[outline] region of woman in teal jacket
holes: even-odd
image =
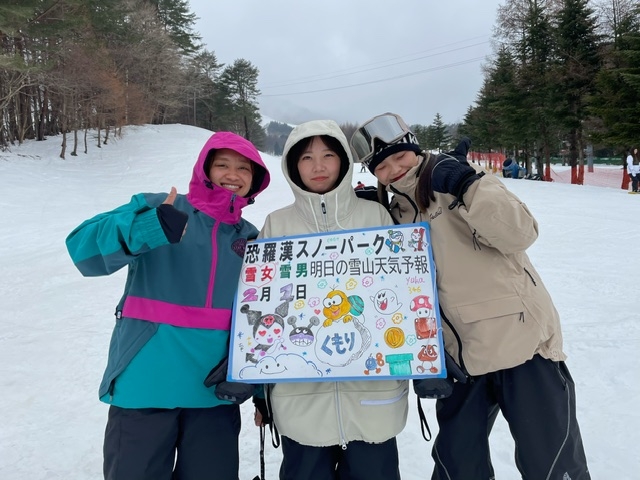
[[[111,405],[104,441],[104,473],[107,480],[134,479],[138,480],[179,479],[183,480],[216,479],[238,480],[238,437],[240,429],[239,405],[224,400],[223,387],[208,388],[202,383],[210,370],[227,357],[232,305],[247,240],[253,239],[259,234],[254,225],[241,218],[241,212],[269,183],[269,174],[256,148],[248,140],[229,132],[218,132],[210,137],[202,149],[194,168],[187,195],[178,195],[174,187],[170,193],[138,194],[127,204],[87,220],[71,232],[66,241],[68,250],[76,266],[84,276],[108,275],[127,265],[128,274],[123,295],[116,308],[116,320],[106,369],[99,391],[100,400]]]

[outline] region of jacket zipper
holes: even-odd
[[[440,308],[440,312],[442,320],[448,325],[455,337],[458,345],[458,363],[460,367],[466,376],[470,378],[471,377],[468,372],[465,365],[462,354],[463,348],[462,342],[460,337],[458,333],[452,324],[449,320],[445,315],[442,308]]]
[[[537,286],[537,284],[533,276],[527,269],[528,268],[524,268],[524,270],[527,275],[531,280],[534,286]],[[520,320],[523,324],[525,321],[524,311],[520,313]]]
[[[531,280],[533,282],[534,286],[537,286],[537,284],[534,278],[530,272],[525,268],[524,269],[524,270]]]
[[[209,280],[209,284],[207,290],[207,296],[205,300],[205,307],[209,309],[212,305],[212,299],[215,280],[215,274],[217,267],[217,252],[216,239],[217,231],[219,227],[219,222],[215,221],[212,231],[211,237],[212,249],[211,267]]]
[[[347,444],[345,436],[342,422],[342,418],[341,405],[339,391],[339,384],[334,382],[335,390],[336,408],[337,414],[338,426],[340,441],[340,445],[342,450],[347,450]]]
[[[329,231],[327,216],[327,212],[326,205],[324,198],[324,195],[321,195],[320,200],[320,204],[324,222],[324,225],[325,231]]]
[[[474,250],[481,250],[481,247],[479,242],[477,238],[477,230],[475,229],[474,228],[472,236],[473,238],[473,244]]]

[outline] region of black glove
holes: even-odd
[[[455,361],[451,355],[445,350],[445,364],[447,371],[449,379],[450,378],[461,383],[466,383],[468,379],[468,375],[463,370]]]
[[[228,368],[228,357],[225,357],[212,369],[203,382],[206,387],[214,387],[216,397],[221,400],[228,401],[235,404],[242,404],[254,394],[256,389],[255,385],[236,382],[230,382],[226,381],[226,377]]]
[[[469,149],[471,145],[471,140],[467,137],[463,137],[458,144],[455,149],[451,151],[445,153],[454,157],[461,162],[467,163],[467,156]]]
[[[461,368],[456,363],[449,353],[445,349],[445,363],[447,371],[447,378],[439,378],[413,379],[414,392],[421,398],[440,399],[450,396],[453,390],[454,382],[467,383],[467,376]]]
[[[479,178],[475,170],[468,164],[466,160],[460,161],[453,157],[445,154],[438,155],[431,171],[431,182],[433,190],[437,192],[450,194],[461,200],[462,196],[473,182]]]
[[[475,169],[468,164],[466,158],[471,142],[468,138],[464,137],[455,149],[449,152],[443,153],[429,159],[424,172],[420,175],[418,193],[418,200],[421,208],[426,209],[431,201],[435,201],[435,192],[450,194],[457,198],[448,208],[452,208],[458,203],[462,203],[462,197],[472,183],[482,176],[476,173]]]
[[[218,399],[230,402],[234,404],[241,404],[253,396],[256,390],[255,385],[236,382],[229,382],[225,381],[215,385],[215,394]]]
[[[267,406],[266,399],[253,396],[253,402],[256,408],[260,413],[262,417],[262,423],[266,425],[271,424],[272,420]]]
[[[172,244],[180,242],[185,231],[188,220],[188,216],[186,213],[179,210],[170,204],[162,204],[156,208],[156,213],[161,226],[168,241]]]
[[[454,381],[448,377],[446,378],[438,378],[414,379],[413,382],[414,391],[419,398],[439,399],[446,398],[452,394]]]
[[[224,357],[209,373],[203,382],[206,387],[211,387],[226,381],[227,372],[228,368],[228,357]]]

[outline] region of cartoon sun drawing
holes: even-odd
[[[345,323],[351,321],[353,317],[362,314],[364,303],[361,297],[354,295],[349,297],[343,292],[339,290],[333,289],[327,295],[323,302],[323,313],[326,318],[322,326],[329,327],[335,322],[341,319]]]

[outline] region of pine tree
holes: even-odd
[[[515,126],[512,122],[517,110],[516,67],[513,57],[507,48],[503,47],[498,52],[491,64],[487,66],[483,83],[477,98],[476,106],[467,112],[461,132],[471,137],[476,148],[493,149],[501,149],[510,144]]]
[[[187,96],[186,107],[181,121],[215,131],[214,122],[216,111],[216,97],[218,93],[218,82],[224,64],[219,63],[215,54],[205,49],[197,54],[188,58],[187,65],[185,92]]]
[[[260,93],[257,86],[259,71],[248,61],[244,59],[236,59],[232,65],[226,67],[222,73],[220,80],[220,88],[222,96],[220,100],[220,106],[224,109],[220,111],[225,120],[226,128],[239,134],[259,146],[264,140],[264,131],[261,126],[261,118],[256,100]]]
[[[593,93],[595,86],[595,79],[599,69],[600,59],[598,53],[598,37],[596,33],[596,24],[593,11],[588,5],[588,0],[564,0],[563,6],[558,13],[558,24],[556,30],[556,54],[558,61],[557,73],[559,80],[557,92],[561,107],[559,119],[568,132],[569,156],[569,161],[572,171],[572,183],[582,183],[583,169],[583,122],[587,117],[587,97]],[[580,159],[580,170],[578,170],[578,163]]]
[[[437,113],[431,125],[427,127],[427,148],[439,151],[450,150],[451,138],[447,132],[447,128],[442,119],[441,114]]]
[[[590,108],[591,113],[601,119],[603,128],[593,134],[594,138],[624,155],[626,149],[640,143],[640,85],[640,5],[633,2],[617,0],[610,5],[610,10],[603,11],[603,17],[608,20],[603,28],[607,39],[602,49],[606,60],[596,79],[597,92],[591,97]]]
[[[189,7],[188,0],[147,0],[155,5],[158,17],[174,43],[184,55],[194,54],[202,47],[197,43],[202,38],[194,32],[193,29],[196,19],[196,14],[189,11]]]
[[[551,22],[546,0],[535,0],[530,2],[524,19],[526,28],[517,48],[520,52],[520,63],[518,77],[518,89],[520,96],[516,95],[518,110],[517,118],[512,121],[522,133],[522,137],[514,140],[514,145],[519,145],[523,155],[527,171],[531,172],[531,157],[536,157],[538,173],[542,173],[542,156],[546,164],[545,179],[550,181],[550,160],[551,150],[557,142],[558,128],[554,113],[555,105],[553,92],[557,89],[557,79],[553,74],[553,53],[554,47]]]

